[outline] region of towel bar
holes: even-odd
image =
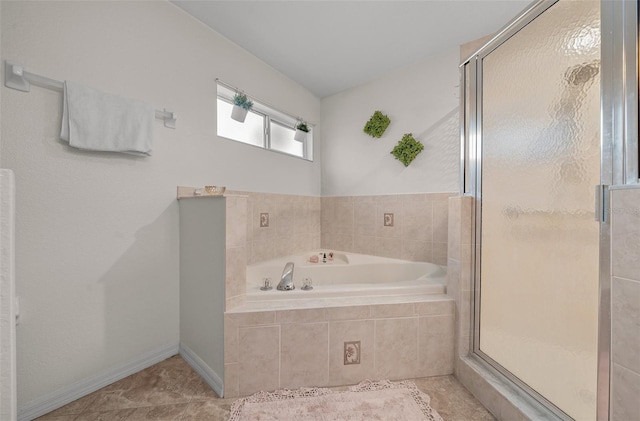
[[[9,88],[25,92],[30,92],[30,87],[31,83],[44,88],[62,91],[64,88],[64,83],[60,81],[26,71],[23,66],[15,64],[5,60],[5,86]],[[164,120],[164,127],[176,129],[176,116],[173,112],[165,110],[155,110],[155,118]]]

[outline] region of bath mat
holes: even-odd
[[[374,381],[366,380],[357,385],[350,387],[348,391],[334,391],[324,388],[302,388],[295,390],[284,389],[271,392],[259,392],[251,396],[237,400],[231,405],[231,415],[229,421],[370,421],[374,420],[393,421],[443,421],[439,414],[430,406],[430,399],[428,395],[420,391],[412,381],[392,382],[388,380]]]

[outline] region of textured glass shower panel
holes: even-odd
[[[595,420],[599,248],[599,225],[594,219],[594,186],[599,184],[600,165],[599,110],[599,68],[600,50],[599,1],[560,1],[483,59],[482,142],[480,350],[572,417],[579,420]]]

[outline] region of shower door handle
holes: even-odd
[[[609,196],[608,185],[595,185],[595,221],[603,223],[607,222],[608,218],[608,202]]]

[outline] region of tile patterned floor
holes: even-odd
[[[223,421],[228,419],[230,406],[236,398],[220,399],[209,387],[188,365],[181,357],[175,356],[84,397],[37,419],[37,421],[136,421],[140,420],[181,421],[194,420]],[[419,389],[431,396],[431,404],[446,421],[494,421],[495,419],[452,375],[427,378],[413,379]],[[346,386],[332,389],[345,390]]]

